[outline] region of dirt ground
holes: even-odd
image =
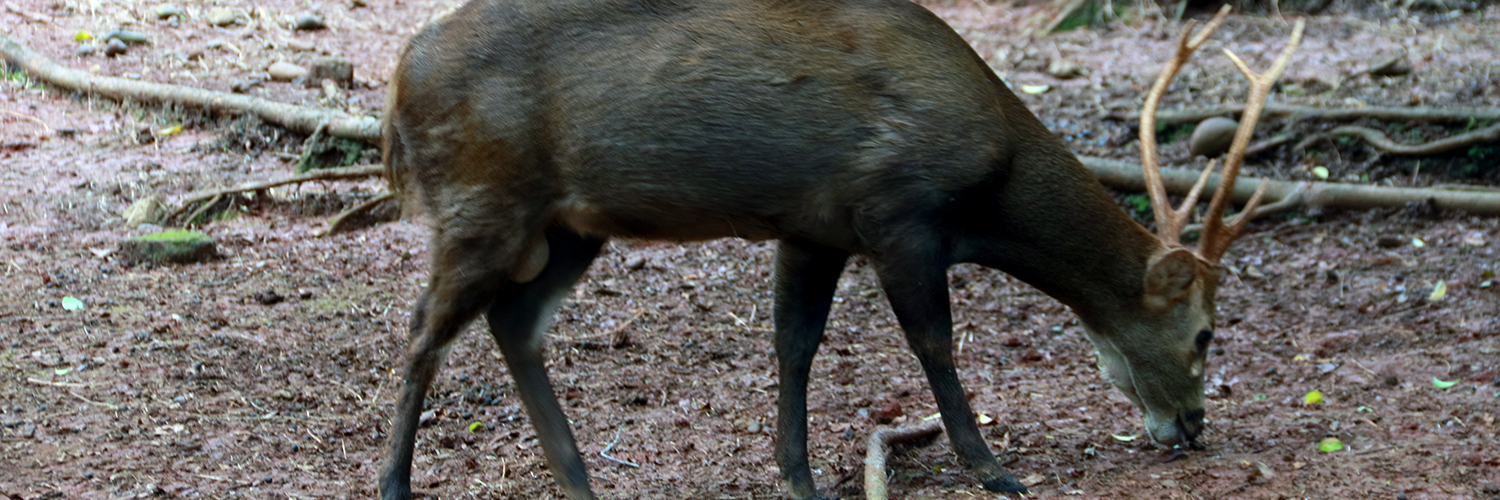
[[[342,235],[315,237],[326,217],[384,190],[380,181],[311,183],[242,199],[203,227],[219,244],[221,258],[191,266],[127,266],[118,260],[118,240],[148,230],[124,228],[120,215],[131,202],[157,192],[173,200],[195,190],[287,175],[303,138],[265,126],[175,109],[124,105],[52,91],[8,72],[0,91],[0,255],[6,292],[0,302],[0,495],[13,499],[162,497],[369,498],[391,416],[410,310],[426,275],[425,229],[421,220],[383,223]],[[1037,497],[1124,498],[1500,499],[1500,295],[1494,285],[1500,221],[1416,206],[1368,211],[1306,210],[1257,222],[1229,253],[1209,374],[1209,427],[1201,450],[1177,456],[1140,436],[1141,416],[1094,368],[1094,354],[1069,310],[1004,273],[965,265],[951,271],[959,364],[975,409],[996,420],[982,428],[992,448]],[[771,244],[727,240],[690,245],[613,241],[557,316],[549,341],[551,372],[603,498],[781,498],[770,442],[776,378],[769,332]],[[0,31],[63,64],[101,74],[225,90],[260,77],[270,63],[338,53],[355,61],[357,82],[344,107],[376,112],[400,43],[420,24],[457,6],[454,1],[374,0],[361,6],[276,0],[178,4],[187,16],[176,25],[155,18],[156,4],[102,0],[6,0]],[[1136,109],[1180,25],[1149,18],[1045,37],[1031,34],[1046,6],[962,1],[931,3],[1013,84],[1053,87],[1022,98],[1078,153],[1132,160],[1133,123],[1109,117]],[[1500,10],[1490,7],[1457,15],[1338,13],[1315,17],[1286,81],[1340,83],[1326,93],[1274,96],[1280,102],[1329,106],[1500,106]],[[810,393],[810,454],[820,487],[844,498],[860,498],[864,438],[900,409],[895,425],[935,413],[935,405],[869,268],[855,260],[842,281]],[[433,392],[413,474],[417,491],[441,498],[549,498],[558,496],[493,342],[477,326],[455,346]],[[1396,158],[1351,143],[1296,152],[1286,146],[1251,161],[1250,174],[1311,180],[1311,166],[1326,165],[1333,179],[1391,185],[1500,184],[1495,148],[1439,158]],[[1228,47],[1263,65],[1280,48],[1289,24],[1273,15],[1232,18],[1185,76],[1165,106],[1208,105],[1242,100],[1244,85],[1218,51]],[[988,498],[942,440],[903,450],[892,463],[894,498]],[[147,34],[152,42],[115,57],[74,55],[79,30],[98,35],[120,27]],[[250,94],[316,106],[318,90],[268,81],[248,88]],[[1413,63],[1411,75],[1380,79],[1359,73],[1378,58],[1405,52]],[[215,29],[203,20],[214,6],[242,10],[251,24]],[[282,19],[317,9],[330,29],[292,32]],[[1078,63],[1084,76],[1060,81],[1043,70],[1058,57]],[[1261,133],[1315,131],[1327,124],[1271,120]],[[1428,124],[1407,131],[1412,141],[1454,131]],[[1180,140],[1163,147],[1169,164],[1189,162]],[[1319,442],[1332,436],[1346,448],[1322,453]],[[1322,391],[1324,402],[1305,404],[1310,391]]]

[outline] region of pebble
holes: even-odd
[[[1220,156],[1230,149],[1239,124],[1234,120],[1222,117],[1214,117],[1202,121],[1195,128],[1190,138],[1190,154],[1212,158]]]
[[[282,62],[275,62],[266,69],[272,80],[283,81],[290,81],[307,76],[308,70],[292,63]]]
[[[144,34],[136,32],[121,30],[116,30],[108,33],[102,38],[107,41],[118,40],[127,44],[143,44],[149,42],[149,37]]]
[[[753,434],[757,434],[761,432],[763,428],[762,424],[758,422],[750,422],[746,427],[746,432]]]
[[[26,424],[22,429],[21,433],[22,437],[29,438],[27,439],[34,438],[36,431],[36,426],[33,424]]]
[[[224,46],[224,42],[221,40],[211,40],[205,44],[205,48],[211,50],[216,50],[221,48]]]
[[[642,269],[645,265],[646,262],[644,258],[638,256],[628,259],[624,264],[627,269],[632,271]]]
[[[210,11],[207,16],[207,21],[211,26],[220,27],[225,27],[245,22],[244,18],[238,13],[229,9],[221,8],[217,8]]]
[[[349,7],[351,10],[357,8],[366,7],[368,4],[368,0],[350,0]]]
[[[174,17],[182,17],[183,14],[180,8],[173,4],[168,3],[164,3],[157,6],[156,13],[158,19],[166,19]]]
[[[1045,69],[1046,73],[1058,79],[1070,79],[1080,77],[1084,75],[1082,68],[1077,64],[1065,59],[1058,58],[1052,60]]]
[[[128,49],[126,44],[118,39],[110,39],[104,49],[104,53],[106,56],[113,57],[125,53]]]
[[[75,50],[75,54],[79,57],[87,57],[93,55],[97,49],[91,44],[87,43],[83,43],[78,46]]]
[[[252,88],[258,85],[260,82],[253,80],[235,80],[231,85],[231,91],[234,93],[240,93],[242,94],[247,92]]]
[[[308,31],[324,29],[328,27],[318,15],[310,13],[304,13],[298,15],[294,18],[293,27],[296,30]]]

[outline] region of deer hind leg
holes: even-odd
[[[1001,466],[982,439],[956,370],[952,349],[952,322],[947,289],[947,274],[948,258],[938,247],[940,239],[915,237],[894,246],[900,247],[884,253],[875,260],[875,268],[890,303],[911,347],[922,366],[942,416],[944,427],[961,462],[980,479],[984,487],[992,491],[1013,493],[1026,491],[1026,487],[1017,481]]]
[[[812,361],[821,342],[833,295],[849,254],[840,250],[783,240],[778,249],[775,276],[774,339],[780,378],[779,389],[777,435],[775,453],[782,479],[793,499],[819,498],[808,462],[806,447],[807,433],[806,403],[809,374]]]
[[[487,315],[491,333],[499,345],[509,371],[516,383],[525,408],[544,450],[548,466],[567,498],[575,500],[593,499],[586,470],[567,419],[558,403],[544,365],[544,336],[548,322],[557,306],[583,274],[602,246],[603,240],[589,238],[561,229],[551,229],[546,234],[547,245],[546,264],[531,281],[502,290],[493,300]]]
[[[412,317],[411,335],[404,375],[379,484],[381,497],[386,500],[405,500],[410,498],[410,474],[419,420],[426,392],[442,363],[451,342],[504,289],[516,286],[511,278],[517,266],[524,267],[530,243],[513,235],[526,235],[525,224],[502,221],[492,217],[484,228],[471,217],[439,217],[430,246],[433,261],[428,288],[419,300]],[[496,213],[508,213],[494,207]]]

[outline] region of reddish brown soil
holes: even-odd
[[[315,237],[325,217],[384,188],[378,181],[308,184],[242,200],[204,228],[220,244],[220,260],[172,267],[124,266],[113,252],[121,238],[143,231],[123,228],[119,215],[130,202],[155,192],[175,199],[193,190],[285,175],[301,138],[180,110],[124,106],[45,90],[16,77],[0,85],[0,248],[5,290],[0,312],[0,494],[13,499],[150,497],[371,498],[401,365],[408,314],[424,278],[426,232],[420,220],[386,223],[348,234]],[[1210,380],[1207,449],[1177,456],[1142,439],[1116,440],[1141,433],[1139,413],[1093,369],[1094,355],[1070,312],[1035,290],[995,271],[961,265],[951,272],[960,364],[976,410],[996,418],[984,435],[1038,498],[1500,498],[1500,319],[1494,276],[1498,221],[1413,207],[1362,212],[1306,212],[1259,221],[1229,254]],[[722,241],[688,245],[612,242],[557,317],[549,345],[552,374],[589,462],[595,488],[605,498],[774,498],[781,495],[771,454],[775,374],[769,337],[769,243]],[[304,62],[319,51],[353,58],[360,83],[350,107],[376,109],[402,37],[454,3],[376,0],[363,9],[323,4],[330,31],[292,32],[271,22],[306,7],[287,0],[254,3],[266,25],[209,29],[200,17],[209,4],[186,4],[191,18],[174,28],[150,16],[154,3],[9,0],[0,12],[0,31],[74,68],[224,90],[280,59]],[[1129,124],[1100,118],[1135,105],[1167,52],[1176,25],[1151,22],[1042,38],[1023,34],[1046,11],[954,2],[934,6],[1014,83],[1053,85],[1052,93],[1023,96],[1080,153],[1130,158]],[[868,266],[856,260],[841,284],[810,398],[812,460],[821,487],[845,498],[860,497],[864,440],[877,426],[872,416],[899,403],[905,423],[936,410]],[[413,480],[418,490],[437,497],[548,498],[558,495],[493,344],[478,327],[454,348],[429,400],[431,423],[423,428]],[[1378,54],[1409,50],[1416,76],[1378,81],[1359,75],[1329,95],[1280,100],[1320,104],[1497,106],[1496,14],[1494,9],[1435,26],[1329,17],[1316,19],[1288,79],[1348,76]],[[1233,19],[1171,105],[1238,100],[1244,86],[1215,53],[1223,45],[1263,62],[1279,47],[1286,25],[1276,19]],[[990,498],[956,462],[944,439],[893,460],[893,496],[900,498]],[[1353,147],[1359,154],[1325,160],[1338,179],[1370,169],[1383,184],[1494,183],[1494,162],[1461,178],[1462,158],[1434,159],[1428,169]],[[120,26],[150,34],[154,42],[117,58],[73,57],[74,32],[101,33]],[[1310,161],[1284,151],[1249,167],[1258,174],[1304,180]],[[1056,56],[1072,58],[1088,71],[1086,78],[1058,82],[1040,71]],[[313,102],[314,91],[272,82],[251,93],[290,102]],[[1342,451],[1319,452],[1320,440],[1342,439]],[[1304,395],[1316,389],[1326,401],[1304,405]],[[80,298],[83,309],[65,310],[63,297]],[[1185,157],[1179,144],[1167,146],[1168,159]],[[1447,295],[1428,300],[1440,282]]]

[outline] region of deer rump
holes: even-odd
[[[988,490],[1026,491],[1002,468],[981,438],[953,365],[946,267],[962,261],[1003,270],[1072,306],[1120,361],[1111,366],[1159,440],[1193,439],[1202,428],[1202,348],[1191,352],[1192,336],[1211,324],[1209,267],[1181,248],[1170,249],[1132,221],[957,34],[930,12],[907,0],[695,1],[478,0],[426,27],[412,38],[396,70],[386,106],[384,137],[389,178],[431,218],[432,276],[413,316],[412,343],[380,488],[385,499],[409,498],[409,472],[423,397],[452,338],[483,311],[560,485],[570,499],[592,498],[583,464],[544,370],[541,345],[547,318],[610,237],[687,240],[727,237],[780,240],[776,267],[775,341],[779,370],[776,458],[792,498],[818,497],[806,456],[806,385],[838,278],[850,254],[867,255],[930,382],[956,453]],[[1161,294],[1160,311],[1142,309],[1142,295]]]
[[[477,2],[471,3],[414,37],[403,59],[390,127],[396,152],[393,179],[420,179],[414,190],[434,214],[461,204],[493,205],[497,196],[528,207],[545,206],[543,220],[589,236],[690,240],[730,237],[757,239],[802,238],[857,252],[867,247],[852,228],[872,224],[875,238],[886,219],[909,217],[912,211],[953,209],[953,199],[982,181],[1001,178],[1008,144],[993,140],[1007,135],[1007,113],[994,113],[1009,94],[987,68],[941,21],[909,2]]]

